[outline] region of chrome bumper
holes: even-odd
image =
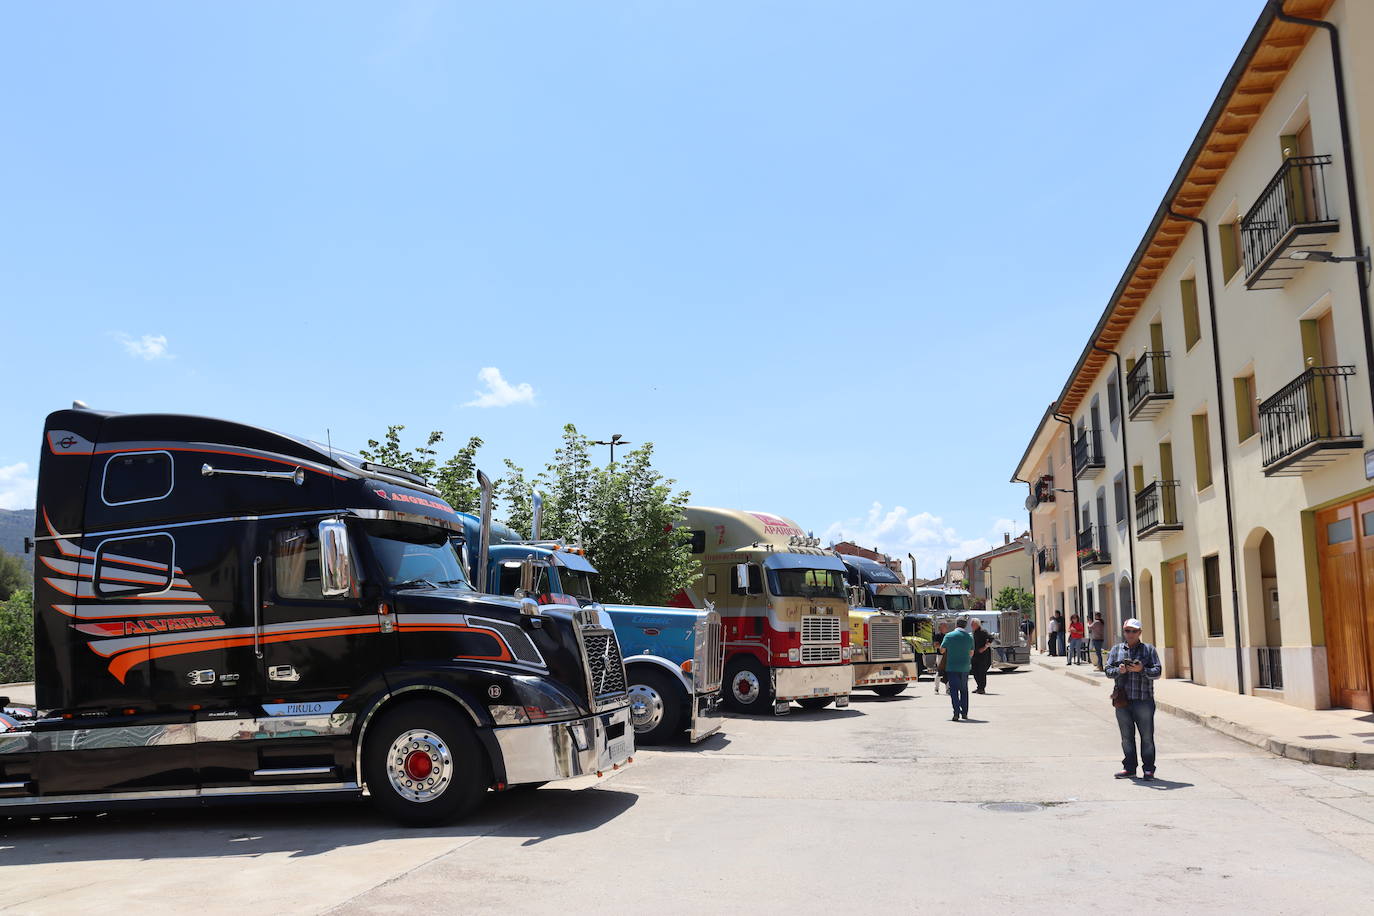
[[[689,729],[689,740],[693,743],[703,740],[721,729],[724,722],[720,689],[710,693],[692,695]]]
[[[853,676],[853,686],[857,688],[883,685],[913,683],[917,680],[916,662],[912,661],[862,662],[852,664]]]
[[[831,665],[824,666],[772,669],[774,700],[783,701],[821,697],[839,697],[847,699],[852,687],[853,677],[850,665]],[[838,703],[841,707],[847,703]]]
[[[634,731],[627,706],[581,719],[542,725],[523,725],[495,728],[493,732],[502,754],[508,785],[551,781],[604,772],[626,763],[634,752]]]

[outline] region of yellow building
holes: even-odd
[[[1374,127],[1374,3],[1344,0],[1290,0],[1266,4],[1052,409],[1072,423],[1072,486],[1077,503],[1077,560],[1085,609],[1103,611],[1114,632],[1124,617],[1139,615],[1164,658],[1167,675],[1310,707],[1374,707],[1374,450],[1374,348],[1368,287],[1369,190],[1374,179],[1374,136],[1365,145],[1361,127]],[[1043,421],[1016,477],[1030,481],[1047,427]]]
[[[1079,609],[1078,576],[1075,535],[1075,508],[1068,421],[1056,417],[1052,407],[1044,414],[1012,479],[1030,485],[1026,505],[1033,543],[1032,586],[1027,589],[1035,595],[1035,644],[1043,651],[1048,651],[1049,619],[1056,613],[1063,613],[1066,620]]]

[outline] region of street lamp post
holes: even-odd
[[[622,446],[632,444],[627,440],[623,440],[622,435],[617,433],[612,435],[611,440],[599,440],[590,442],[591,445],[606,445],[610,447],[610,463],[614,465],[614,451],[617,445]]]

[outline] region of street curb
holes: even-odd
[[[1156,708],[1282,757],[1312,764],[1350,769],[1374,770],[1374,752],[1354,751],[1340,751],[1299,742],[1285,741],[1231,720],[1201,713],[1156,698]],[[1105,683],[1104,679],[1096,678],[1070,670],[1065,665],[1033,660],[1034,663],[1047,670],[1056,671],[1075,680],[1095,686]]]

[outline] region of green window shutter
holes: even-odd
[[[1186,349],[1190,349],[1200,340],[1200,328],[1198,310],[1196,278],[1188,278],[1180,281],[1180,288]]]
[[[1255,432],[1253,421],[1253,393],[1251,387],[1251,377],[1233,378],[1233,384],[1237,430],[1237,442],[1243,442],[1250,438]]]
[[[1193,442],[1197,488],[1200,491],[1212,485],[1212,473],[1208,427],[1208,417],[1205,413],[1192,416]]]
[[[1235,222],[1222,224],[1218,227],[1224,280],[1229,282],[1239,268],[1238,249],[1237,240],[1238,228]]]

